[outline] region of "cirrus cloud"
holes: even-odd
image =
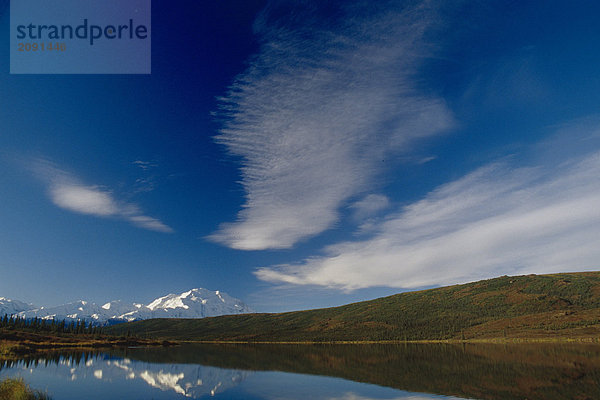
[[[544,273],[600,269],[600,247],[597,242],[600,235],[600,152],[589,149],[588,153],[538,162],[531,166],[515,166],[513,161],[501,161],[484,166],[460,179],[443,185],[419,201],[404,207],[384,220],[369,239],[335,244],[324,249],[324,255],[311,257],[298,264],[287,264],[257,269],[255,273],[258,278],[269,282],[318,285],[350,290],[378,286],[410,288],[466,282],[507,274]]]
[[[259,54],[253,58],[248,69],[238,77],[221,103],[220,115],[224,124],[216,140],[241,161],[241,183],[246,193],[246,201],[235,222],[224,223],[209,238],[232,248],[248,250],[291,248],[299,241],[316,235],[331,227],[339,218],[339,210],[347,201],[371,187],[373,178],[383,170],[382,160],[407,152],[418,139],[439,134],[454,123],[451,114],[440,98],[418,92],[415,81],[419,65],[430,53],[423,37],[435,24],[435,10],[427,0],[408,5],[392,1],[384,4],[364,3],[342,6],[336,18],[321,20],[318,11],[295,3],[273,2],[256,22],[256,31],[262,43]]]
[[[119,207],[109,193],[102,191],[98,186],[84,186],[73,184],[63,184],[52,184],[49,190],[50,196],[55,205],[75,212],[99,216],[107,216],[114,215],[119,213]]]
[[[57,167],[54,163],[41,159],[35,159],[30,166],[34,173],[46,183],[50,200],[57,206],[72,212],[100,217],[111,217],[126,220],[138,227],[159,232],[168,233],[174,232],[172,228],[155,218],[144,215],[140,207],[134,204],[117,200],[111,191],[100,186],[86,184],[72,174]]]

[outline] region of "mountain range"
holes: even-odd
[[[232,297],[221,291],[213,291],[201,288],[197,288],[178,294],[170,294],[156,299],[145,305],[140,303],[125,303],[119,300],[111,301],[101,305],[83,300],[52,307],[39,307],[19,301],[0,297],[0,317],[4,315],[16,315],[26,318],[34,318],[51,319],[71,321],[82,320],[98,325],[103,325],[157,318],[200,318],[225,315],[248,313],[253,311],[240,300]]]

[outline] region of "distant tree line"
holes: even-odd
[[[26,369],[33,368],[40,366],[59,365],[65,361],[74,367],[87,363],[88,360],[96,358],[100,356],[103,352],[96,350],[71,350],[65,349],[59,352],[54,352],[44,353],[38,357],[25,357],[21,359],[0,359],[0,371],[5,369],[25,367]],[[0,399],[3,399],[0,395]]]
[[[52,319],[49,320],[36,317],[32,319],[23,318],[18,316],[5,314],[0,321],[0,329],[24,331],[38,333],[65,334],[71,334],[75,335],[84,334],[92,334],[90,335],[102,334],[102,327],[96,326],[90,323],[86,324],[85,320],[80,320],[68,322],[64,320],[59,321]]]

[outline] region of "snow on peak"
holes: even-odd
[[[199,318],[222,315],[248,313],[253,311],[240,300],[232,297],[221,291],[212,291],[201,288],[197,288],[178,294],[170,294],[157,298],[146,305],[138,303],[126,304],[119,300],[111,301],[101,305],[81,300],[76,302],[53,307],[44,307],[36,308],[32,305],[0,297],[0,316],[7,314],[16,314],[26,318],[32,318],[36,317],[45,319],[70,320],[84,319],[97,324],[113,323],[154,318]]]
[[[170,389],[176,392],[185,396],[187,392],[177,383],[185,377],[184,373],[176,374],[172,374],[163,372],[162,370],[157,373],[153,373],[147,370],[145,370],[139,374],[139,377],[145,381],[151,386],[161,389],[163,391],[170,390]]]
[[[185,298],[184,294],[180,295],[172,294],[166,295],[168,296],[161,297],[155,300],[146,306],[151,310],[154,311],[158,309],[167,309],[186,308],[184,309],[190,308],[182,302],[183,298]]]
[[[14,300],[9,299],[5,297],[0,297],[0,317],[2,317],[6,314],[7,315],[17,314],[24,311],[31,309],[36,307],[31,304],[28,304],[20,301]]]
[[[201,288],[197,288],[178,294],[170,294],[156,299],[145,306],[138,306],[136,310],[123,315],[122,318],[129,321],[138,319],[159,318],[199,318],[230,314],[236,314],[252,312],[252,310],[240,300],[233,298],[222,292],[218,291],[212,291]]]

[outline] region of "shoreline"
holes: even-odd
[[[123,338],[119,337],[84,340],[74,340],[70,338],[59,337],[36,341],[27,340],[9,340],[3,339],[0,335],[0,360],[13,360],[28,356],[36,355],[59,350],[86,351],[93,351],[106,349],[130,347],[166,347],[178,345],[179,342],[163,340],[131,338]]]
[[[237,340],[189,340],[149,339],[114,337],[86,340],[72,340],[72,338],[60,337],[37,341],[25,340],[7,340],[0,337],[0,360],[10,360],[60,350],[88,351],[107,350],[117,348],[142,347],[168,347],[186,344],[242,345],[370,345],[439,344],[463,345],[468,344],[515,345],[538,344],[600,344],[600,337],[587,337],[571,338],[565,337],[543,338],[492,338],[470,339],[418,340],[385,340],[375,341],[371,340],[341,341],[259,341]]]
[[[246,345],[263,344],[302,345],[357,345],[380,344],[389,344],[393,345],[404,344],[520,344],[543,343],[565,343],[600,344],[600,337],[583,337],[579,338],[503,338],[469,339],[463,340],[459,339],[429,340],[402,340],[374,341],[370,340],[344,341],[264,341],[222,340],[178,340],[178,344],[242,344]]]

